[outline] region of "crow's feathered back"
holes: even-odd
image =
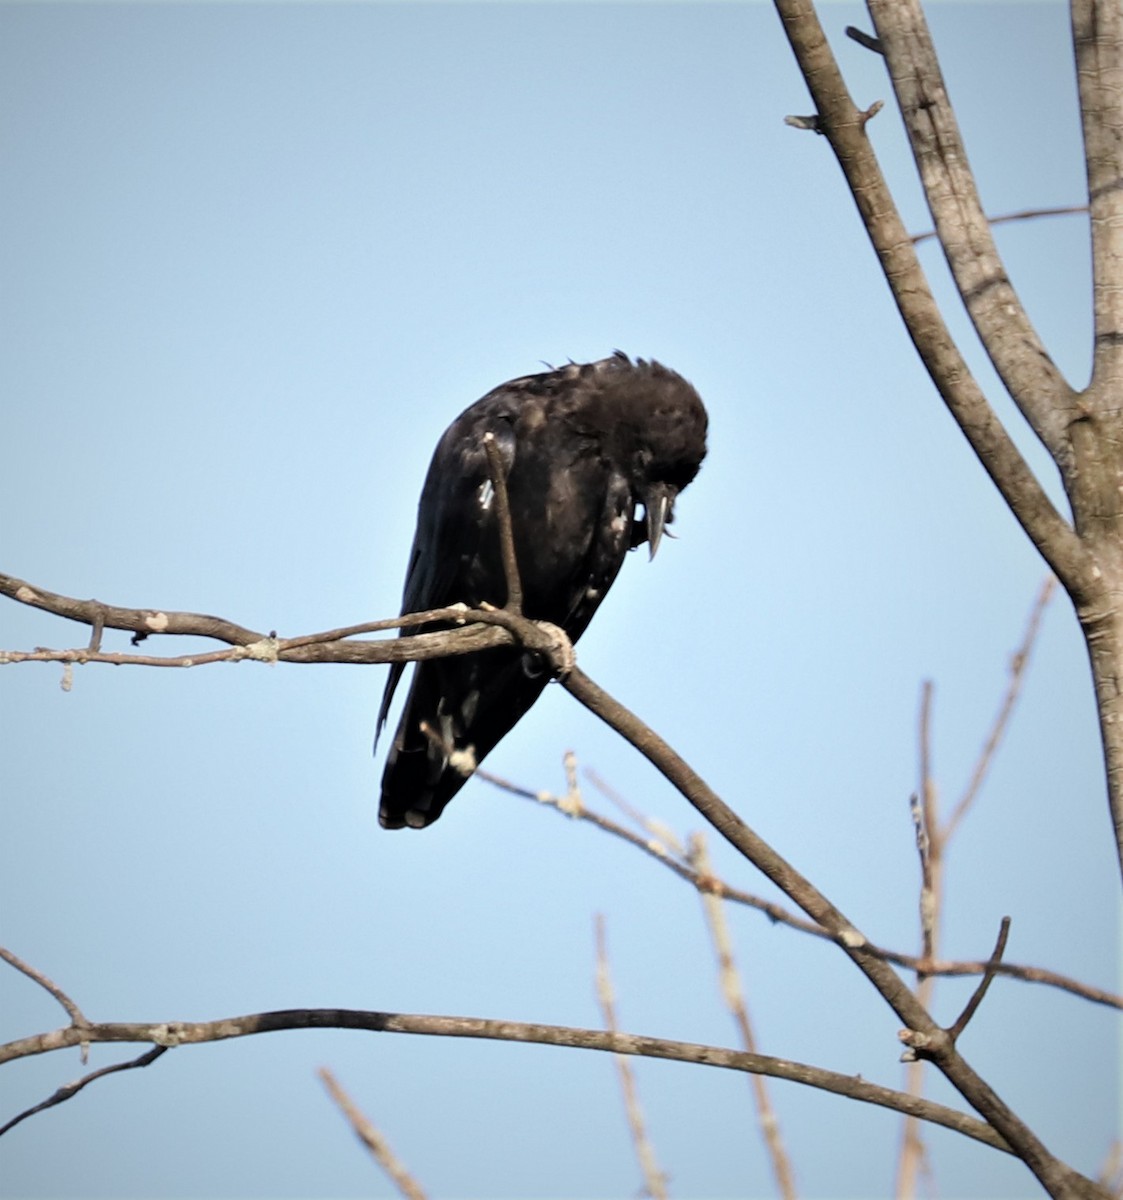
[[[653,361],[632,361],[618,351],[612,358],[515,379],[491,391],[454,421],[437,445],[421,495],[418,520],[403,596],[403,614],[464,602],[470,607],[506,602],[506,585],[484,435],[494,434],[506,468],[512,527],[526,617],[556,623],[576,642],[614,580],[629,549],[648,541],[653,556],[678,493],[693,480],[705,454],[707,416],[695,389],[674,372]],[[417,663],[406,703],[384,770],[379,820],[385,828],[423,827],[435,821],[474,768],[535,702],[548,677],[523,650],[504,647]],[[377,724],[381,732],[405,664],[392,665]]]

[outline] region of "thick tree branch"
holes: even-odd
[[[1073,0],[1073,25],[1088,164],[1095,279],[1096,342],[1092,385],[1076,397],[1066,396],[1054,368],[1016,314],[994,315],[987,293],[1006,295],[1007,282],[990,261],[973,290],[980,320],[992,334],[988,346],[1026,413],[1059,465],[1073,512],[1074,526],[1057,512],[987,402],[947,330],[864,131],[865,122],[847,90],[810,0],[773,0],[817,108],[813,127],[830,140],[914,345],[945,402],[1014,515],[1073,600],[1088,645],[1098,706],[1109,799],[1119,864],[1123,873],[1123,417],[1120,398],[1123,394],[1123,11],[1116,0]],[[870,0],[889,41],[895,40],[898,82],[916,128],[933,145],[931,164],[947,194],[943,217],[954,227],[948,234],[963,279],[972,276],[971,253],[987,253],[973,198],[968,211],[966,163],[956,161],[961,149],[926,32],[922,35],[916,0]],[[1037,368],[1044,383],[1035,391],[1015,364],[1011,329],[1027,335],[1026,371]],[[1051,397],[1066,425],[1062,435],[1043,407]],[[949,182],[953,164],[958,182]]]
[[[834,939],[906,1025],[900,1036],[912,1049],[934,1062],[965,1099],[998,1130],[1054,1198],[1099,1195],[1096,1186],[1051,1154],[1036,1135],[961,1056],[945,1030],[939,1027],[897,974],[872,951],[866,938],[824,895],[765,842],[715,794],[700,776],[657,734],[575,667],[561,682],[565,688],[641,752],[733,847],[744,855],[806,913],[831,933]]]
[[[992,363],[1013,399],[1062,471],[1071,469],[1073,455],[1068,431],[1076,396],[1048,354],[1007,275],[982,206],[924,15],[918,0],[869,0],[868,6],[902,114],[936,230],[961,297]]]
[[[80,1032],[72,1027],[20,1039],[0,1046],[0,1063],[78,1045],[84,1035],[92,1043],[147,1043],[166,1049],[286,1030],[333,1028],[377,1032],[496,1040],[598,1050],[615,1054],[636,1055],[747,1072],[757,1072],[919,1117],[961,1133],[991,1147],[1008,1152],[1010,1147],[989,1126],[970,1115],[849,1076],[788,1060],[711,1046],[630,1034],[560,1026],[463,1017],[421,1015],[341,1009],[296,1009],[245,1015],[207,1022],[95,1023]]]
[[[1093,560],[1067,521],[1057,511],[986,400],[948,331],[865,132],[863,117],[848,92],[810,0],[775,0],[776,9],[817,108],[817,127],[828,139],[843,171],[911,339],[943,399],[983,465],[1028,536],[1073,596],[1092,595],[1098,586]]]
[[[1097,594],[1082,597],[1076,606],[1088,647],[1098,705],[1109,798],[1121,872],[1123,868],[1123,10],[1117,0],[1071,0],[1072,25],[1082,119],[1091,217],[1093,272],[1094,343],[1092,380],[1080,397],[1080,413],[1072,431],[1077,466],[1070,493],[1077,530],[1095,554],[1103,585]]]
[[[1123,176],[1123,10],[1117,0],[1071,0],[1071,15],[1084,140],[1090,208],[1093,257],[1094,357],[1090,400],[1098,412],[1113,414],[1117,422],[1123,400]]]

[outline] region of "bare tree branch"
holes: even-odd
[[[849,38],[873,53],[883,55],[884,51],[879,40],[875,37],[853,26],[847,26],[844,31]]]
[[[923,683],[919,721],[920,775],[917,801],[913,806],[917,847],[921,866],[920,915],[922,958],[929,959],[937,956],[939,898],[942,894],[942,872],[943,848],[938,817],[938,795],[931,767],[931,715],[933,687],[930,681]],[[928,1007],[931,993],[926,988],[921,1001]],[[922,972],[919,982],[923,985],[925,977]]]
[[[938,792],[933,774],[931,735],[934,687],[927,679],[922,685],[918,724],[918,749],[919,767],[918,790],[910,801],[920,865],[919,912],[922,958],[936,958],[940,943],[943,890],[943,839],[938,814]],[[896,1200],[910,1200],[916,1194],[918,1177],[927,1160],[926,1149],[920,1124],[908,1116],[902,1124],[895,1191]],[[905,1091],[918,1097],[923,1094],[924,1062],[919,1056],[910,1053],[906,1056]],[[922,971],[917,977],[916,996],[926,1009],[930,1009],[934,995],[934,976]]]
[[[919,798],[914,797],[912,806],[921,861],[920,920],[923,957],[934,958],[938,953],[944,897],[944,868],[947,848],[960,822],[973,804],[1013,712],[1045,608],[1051,596],[1055,580],[1047,577],[1034,602],[1021,643],[1011,659],[1011,676],[997,714],[981,750],[964,793],[948,821],[943,823],[938,816],[938,794],[931,766],[931,717],[933,688],[929,681],[922,688],[918,736],[919,764]],[[926,1160],[920,1127],[914,1119],[907,1117],[903,1125],[895,1194],[901,1200],[907,1200],[916,1194],[917,1176]],[[947,1032],[953,1041],[959,1036],[992,981],[1004,952],[1009,919],[1004,919],[998,945],[985,966],[983,979],[958,1021]],[[922,1093],[924,1056],[907,1052],[906,1091],[917,1096]],[[917,998],[930,1010],[934,993],[934,977],[918,975]]]
[[[722,994],[738,1029],[742,1045],[749,1052],[757,1052],[757,1044],[733,952],[732,941],[720,898],[714,891],[704,887],[701,891],[704,912],[717,958]],[[797,1195],[792,1167],[764,1078],[754,1074],[751,1078],[758,1121],[780,1195],[786,1200],[794,1200]],[[712,868],[704,835],[698,832],[691,838],[689,854],[692,865],[702,877],[712,877]]]
[[[392,661],[436,657],[452,652],[467,653],[484,646],[514,643],[510,615],[458,606],[348,626],[287,639],[270,637],[218,617],[158,609],[130,609],[94,601],[83,601],[53,593],[10,576],[0,574],[0,594],[49,612],[91,625],[100,620],[104,626],[145,634],[149,631],[230,640],[243,650],[254,641],[272,641],[277,661],[300,662],[325,661],[355,663]],[[156,656],[97,654],[77,649],[68,651],[0,652],[0,661],[128,661],[143,665],[188,665],[225,660],[226,651],[164,659]],[[1000,974],[1060,987],[1098,1003],[1123,1008],[1123,998],[1042,968],[1003,963]],[[815,922],[807,922],[772,903],[722,884],[722,894],[729,899],[761,909],[772,919],[823,937],[835,936]],[[696,886],[698,882],[690,869],[664,856],[657,842],[641,839],[588,809],[576,814],[637,845]],[[374,642],[346,641],[361,634],[418,626],[440,620],[483,623],[494,628],[473,627]],[[888,960],[906,967],[953,975],[982,973],[985,962],[950,963],[938,962],[887,950],[877,950]],[[266,662],[267,654],[243,656]],[[539,801],[542,793],[523,792]],[[497,780],[481,770],[480,778]]]
[[[670,842],[674,831],[666,831],[657,836],[643,837],[594,809],[571,794],[556,796],[545,789],[534,790],[514,783],[480,767],[474,776],[513,795],[558,812],[571,819],[585,822],[642,852],[700,891],[708,891],[728,901],[758,910],[771,921],[824,940],[833,941],[833,936],[816,922],[794,913],[779,904],[734,886],[721,879],[704,877],[679,858]],[[1042,967],[1003,962],[996,967],[997,974],[1013,979],[1053,987],[1094,1003],[1123,1010],[1123,996]],[[886,961],[923,975],[961,977],[984,974],[988,967],[987,960],[956,960],[930,959],[871,944],[869,950]]]
[[[505,610],[458,612],[461,618],[502,627],[524,646],[545,655],[569,692],[640,750],[733,846],[758,867],[838,943],[908,1027],[902,1036],[934,1062],[963,1095],[994,1126],[1054,1196],[1074,1195],[1089,1183],[1051,1155],[1036,1136],[964,1060],[951,1041],[886,962],[871,951],[869,941],[817,889],[750,829],[662,739],[573,665],[572,646],[560,631],[547,624],[529,621]],[[106,625],[129,628],[139,619],[142,633],[159,632],[175,625],[167,613],[155,614],[162,629],[153,628],[152,611],[118,610],[43,594],[10,577],[0,575],[0,592],[51,611],[64,606],[93,626],[100,617]],[[416,639],[400,638],[384,645],[341,641],[302,646],[293,651],[304,662],[311,651],[322,661],[390,661],[398,654],[411,657],[402,644]],[[474,629],[418,635],[416,641],[475,635]],[[191,620],[182,623],[175,632],[198,632]],[[281,641],[275,651],[276,657],[288,660]],[[220,628],[218,618],[197,618]],[[489,637],[495,632],[486,628],[481,635]],[[457,651],[464,652],[462,641],[456,641]],[[801,0],[777,0],[782,4]],[[365,657],[372,650],[382,653]]]
[[[1058,513],[987,402],[954,343],[932,295],[864,130],[864,118],[850,96],[815,13],[813,0],[773,0],[818,111],[806,126],[826,136],[839,162],[914,345],[938,391],[1015,516],[1074,602],[1089,651],[1097,700],[1112,822],[1121,874],[1123,871],[1123,466],[1123,175],[1123,11],[1116,0],[1072,0],[1072,19],[1088,172],[1094,272],[1095,347],[1092,383],[1078,396],[1061,377],[1022,311],[999,260],[971,176],[918,0],[869,0],[881,48],[886,55],[945,252],[981,337],[1007,387],[1060,469],[1073,514],[1072,526]]]
[[[92,1082],[109,1075],[123,1071],[146,1067],[166,1052],[167,1046],[157,1046],[129,1061],[108,1066],[91,1072],[79,1079],[61,1087],[46,1100],[20,1113],[0,1127],[0,1137],[27,1118],[70,1099]]]
[[[950,269],[978,335],[1004,385],[1055,461],[1065,469],[1072,465],[1073,454],[1068,432],[1076,396],[1049,356],[1008,277],[984,211],[919,0],[870,0],[869,9],[910,141],[932,217]]]
[[[5,948],[0,946],[0,958],[44,989],[61,1005],[76,1027],[87,1027],[89,1022],[75,1002],[56,984],[45,975]]]
[[[633,1070],[627,1056],[615,1055],[625,1110],[638,1162],[645,1181],[645,1191],[655,1200],[667,1200],[667,1176],[659,1167],[655,1152],[647,1133]],[[594,922],[596,961],[595,981],[597,997],[606,1029],[613,1033],[618,1033],[614,991],[608,958],[604,918],[598,912]]]
[[[827,137],[841,166],[911,339],[946,405],[1027,535],[1073,596],[1093,595],[1098,585],[1092,558],[1070,525],[1056,510],[985,398],[947,328],[864,130],[860,111],[851,99],[810,0],[774,0],[787,36],[816,105],[818,128]]]
[[[688,866],[687,842],[664,822],[642,811],[625,799],[618,790],[612,787],[593,769],[586,767],[585,772],[586,777],[596,790],[607,799],[636,826],[646,832],[661,850],[663,846],[683,864]]]
[[[1052,216],[1085,214],[1089,212],[1089,206],[1085,204],[1026,209],[1010,213],[988,216],[987,221],[992,226],[1001,224],[1025,221]],[[939,237],[935,229],[912,235],[911,239],[914,245]]]
[[[227,643],[234,651],[173,658],[141,655],[107,654],[92,646],[63,651],[37,649],[30,652],[0,650],[0,663],[34,661],[106,662],[118,664],[190,666],[203,661],[237,661],[248,658],[260,661],[378,663],[471,652],[484,646],[513,644],[515,639],[505,632],[465,628],[374,642],[347,641],[361,634],[414,627],[441,620],[465,627],[474,623],[501,626],[503,622],[492,613],[456,606],[365,623],[290,639],[278,639],[275,633],[263,634],[224,619],[203,614],[154,609],[133,609],[63,596],[5,574],[0,574],[0,596],[97,628],[111,628],[134,633],[134,645],[154,634],[198,637]]]
[[[220,618],[202,614],[167,612],[156,609],[128,609],[102,603],[96,600],[81,600],[53,593],[38,586],[5,574],[0,574],[0,593],[24,604],[91,626],[96,630],[111,628],[133,632],[138,635],[134,643],[154,633],[201,636],[233,645],[247,645],[263,640],[265,635]],[[99,646],[92,643],[89,650],[95,653]]]
[[[1003,271],[979,203],[918,0],[871,0],[870,9],[885,53],[945,253],[977,329],[1003,381],[1060,468],[1081,539],[1093,556],[1094,569],[1080,581],[1067,569],[1057,573],[1075,602],[1089,650],[1098,706],[1113,827],[1120,867],[1123,872],[1123,610],[1123,506],[1120,495],[1123,374],[1123,165],[1120,131],[1123,127],[1123,12],[1116,0],[1072,0],[1072,22],[1085,145],[1091,218],[1095,337],[1091,385],[1078,397],[1067,387],[1030,326]],[[1035,541],[1055,570],[1057,562]],[[1003,494],[1022,520],[1009,491]]]
[[[159,1049],[206,1043],[284,1030],[333,1028],[377,1032],[497,1040],[597,1050],[617,1054],[634,1055],[765,1074],[901,1112],[914,1113],[996,1149],[1010,1152],[1009,1146],[991,1127],[971,1115],[870,1083],[862,1079],[787,1060],[706,1045],[607,1031],[474,1018],[409,1014],[339,1009],[300,1009],[258,1013],[205,1022],[95,1023],[80,1031],[72,1027],[0,1044],[0,1063],[75,1046],[85,1034],[92,1043],[154,1043]]]
[[[941,836],[945,842],[950,839],[973,804],[977,796],[1006,730],[1019,696],[1031,653],[1035,644],[1045,610],[1055,589],[1055,581],[1050,575],[1043,583],[1030,613],[1022,640],[1010,661],[1008,686],[1002,698],[998,712],[988,733],[965,790],[943,826]]]
[[[947,1077],[989,1121],[1055,1196],[1076,1195],[1091,1184],[1051,1156],[1037,1138],[957,1053],[954,1044],[860,933],[825,897],[750,830],[659,737],[573,666],[572,646],[551,627],[524,619],[506,610],[468,612],[459,608],[442,612],[443,617],[501,627],[522,644],[547,656],[569,691],[643,752],[727,839],[771,879],[839,944],[907,1025],[901,1037],[919,1053],[935,1062]],[[436,652],[449,652],[447,644],[437,649],[430,640],[475,634],[474,629],[396,639],[392,643],[312,642],[305,636],[298,647],[287,649],[284,640],[268,637],[268,653],[258,653],[256,645],[239,645],[252,658],[309,661],[310,652],[321,661],[386,661],[407,648],[402,643],[417,642]],[[5,576],[0,581],[17,600],[97,623],[155,632],[152,612],[108,608],[95,602],[76,602],[39,592]],[[156,625],[182,633],[198,633],[201,626],[231,637],[238,628],[213,618],[186,614],[157,613]],[[389,627],[435,619],[430,613],[388,622]],[[74,652],[77,662],[93,651]],[[484,637],[500,631],[483,628]]]
[[[1080,397],[1080,412],[1071,432],[1077,461],[1073,479],[1066,480],[1077,529],[1094,552],[1103,585],[1096,594],[1074,597],[1089,651],[1097,700],[1111,812],[1121,868],[1123,872],[1123,494],[1120,487],[1123,456],[1123,230],[1123,13],[1117,0],[1071,0],[1071,16],[1084,139],[1091,221],[1093,280],[1094,340],[1092,380]]]
[[[985,973],[960,1015],[948,1030],[949,1035],[954,1041],[959,1037],[980,1005],[994,977],[997,964],[1001,961],[1006,945],[1011,921],[1009,916],[1003,916],[999,934]]]
[[[406,1200],[426,1200],[425,1192],[396,1156],[385,1138],[373,1124],[362,1112],[339,1083],[330,1069],[321,1066],[317,1073],[329,1095],[351,1125],[352,1129]]]
[[[575,667],[561,682],[566,689],[645,755],[722,836],[788,895],[806,913],[825,928],[907,1026],[899,1036],[909,1047],[934,1062],[965,1099],[999,1131],[1052,1197],[1098,1195],[1097,1186],[1051,1154],[1037,1136],[960,1055],[953,1042],[891,968],[871,951],[867,939],[823,894],[766,843],[712,791],[704,781],[663,739]]]
[[[922,688],[918,730],[919,790],[911,805],[916,829],[921,868],[919,912],[923,958],[933,959],[938,955],[945,893],[943,880],[947,847],[960,823],[975,801],[1009,722],[1055,581],[1051,576],[1045,580],[1035,600],[1022,639],[1011,660],[1010,679],[995,718],[972,771],[968,785],[947,822],[940,821],[938,810],[938,792],[932,770],[932,684],[926,681]],[[902,1130],[895,1193],[899,1200],[908,1200],[916,1194],[918,1176],[926,1160],[921,1130],[916,1120],[906,1117]],[[954,1040],[964,1028],[995,975],[1005,949],[1007,920],[996,951],[984,966],[983,979],[966,1011],[948,1032]],[[922,1095],[924,1062],[918,1054],[907,1056],[905,1091],[915,1095]],[[918,975],[917,997],[930,1011],[934,994],[934,976],[923,973]]]
[[[83,647],[64,650],[37,649],[33,651],[0,650],[0,665],[34,661],[175,667],[184,667],[247,660],[267,662],[368,664],[418,660],[470,653],[495,646],[519,644],[543,654],[551,663],[567,664],[573,653],[561,631],[548,623],[531,621],[503,609],[471,609],[460,605],[359,624],[335,630],[289,638],[260,634],[214,616],[167,610],[130,609],[58,595],[7,575],[0,574],[0,594],[77,622],[135,632],[134,643],[155,634],[204,637],[227,643],[231,650],[171,657],[106,652]],[[457,628],[376,641],[355,641],[357,635],[425,625],[445,621]]]
[[[1123,129],[1123,11],[1116,0],[1071,0],[1071,16],[1083,131],[1091,218],[1093,270],[1094,356],[1089,400],[1099,415],[1113,415],[1112,423],[1118,431],[1120,396],[1123,386],[1123,180],[1120,176],[1120,140]]]

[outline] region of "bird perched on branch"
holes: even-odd
[[[511,380],[485,395],[452,423],[437,445],[423,489],[403,596],[402,613],[418,612],[462,602],[472,608],[505,603],[508,591],[485,434],[492,434],[504,467],[523,616],[559,626],[576,642],[619,572],[627,551],[646,542],[654,558],[678,493],[694,479],[706,452],[707,415],[695,389],[669,368],[616,352],[611,358]],[[384,771],[379,818],[385,828],[424,827],[434,822],[474,769],[532,706],[549,677],[532,653],[508,646],[418,663]],[[377,721],[380,734],[405,664],[392,664]]]

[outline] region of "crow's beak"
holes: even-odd
[[[644,496],[644,503],[650,559],[654,558],[663,535],[665,525],[671,520],[672,508],[678,490],[666,483],[659,483],[651,486]]]

